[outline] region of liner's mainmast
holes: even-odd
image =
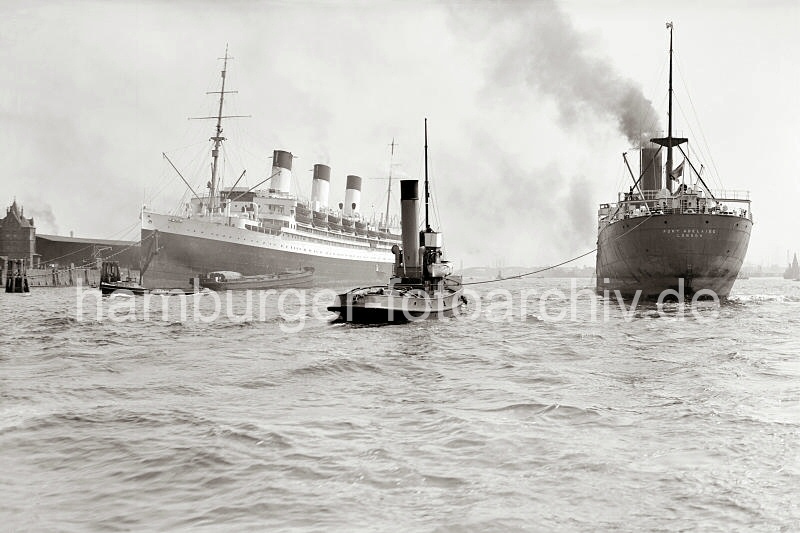
[[[228,50],[226,45],[226,50],[224,58],[223,68],[221,72],[221,88],[219,92],[220,97],[217,117],[216,130],[216,134],[211,139],[214,143],[212,150],[212,172],[210,186],[210,199],[209,206],[212,211],[215,207],[217,187],[217,179],[218,165],[219,149],[222,143],[225,139],[222,135],[222,114],[225,89],[227,63],[228,59]]]
[[[389,225],[389,217],[391,196],[392,180],[392,173],[393,161],[394,149],[396,145],[394,137],[390,145],[391,149],[389,171],[388,178],[387,201],[385,214],[385,218],[383,222],[384,228],[388,229]]]

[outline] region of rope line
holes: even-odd
[[[490,280],[462,283],[461,286],[484,284],[492,283],[525,277],[549,270],[559,267],[577,260],[590,254],[596,251],[596,248],[595,248],[580,255],[557,264],[533,271],[513,276],[512,276]]]
[[[484,284],[492,283],[514,279],[518,279],[553,269],[575,261],[597,251],[597,247],[580,255],[564,261],[560,263],[529,272],[512,276],[492,280],[488,280],[464,283],[461,283],[462,286]],[[615,241],[625,236],[642,225],[655,215],[650,214],[638,224],[614,239]]]
[[[63,273],[82,270],[93,270],[92,266],[83,265],[81,266],[77,266],[62,268],[47,272],[39,273],[31,275],[27,275],[28,278],[32,280],[39,279],[50,279],[54,275],[59,276]],[[105,258],[108,259],[121,253],[134,246],[132,245],[120,251]],[[146,240],[151,237],[147,237]]]
[[[85,269],[91,269],[93,265],[80,265],[76,266],[60,268],[49,272],[27,276],[32,279],[48,277],[52,276],[53,273],[57,273],[75,271]],[[107,260],[121,254],[130,249],[140,245],[153,237],[156,233],[152,233],[140,241],[138,241],[108,256],[101,258],[103,260]],[[61,257],[66,257],[74,254],[82,250],[79,250]],[[90,247],[88,247],[81,249],[84,250]]]

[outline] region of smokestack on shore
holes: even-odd
[[[293,156],[290,152],[279,150],[275,150],[273,154],[273,161],[270,184],[270,189],[283,193],[289,193],[291,186],[291,173]]]
[[[329,198],[330,182],[330,174],[331,170],[329,166],[322,164],[315,164],[313,170],[312,193],[312,209],[316,211],[321,211],[327,208]]]
[[[400,180],[401,194],[401,216],[403,255],[404,265],[406,269],[415,268],[419,267],[418,255],[419,241],[418,202],[419,198],[418,189],[418,180]]]
[[[347,175],[344,209],[344,215],[348,217],[352,217],[360,211],[361,188],[362,182],[362,178],[354,175]]]

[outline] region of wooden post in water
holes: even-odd
[[[21,259],[13,259],[7,261],[6,278],[6,293],[21,293],[30,291],[26,272],[25,261]]]

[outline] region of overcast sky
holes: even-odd
[[[788,250],[800,250],[800,158],[800,75],[800,2],[789,0],[750,2],[727,0],[652,2],[567,0],[527,2],[333,2],[167,1],[3,3],[0,21],[0,132],[3,156],[2,202],[8,205],[15,196],[42,231],[102,238],[136,238],[141,203],[167,210],[178,206],[187,189],[160,154],[165,151],[199,191],[208,179],[208,141],[213,123],[186,119],[214,113],[220,70],[226,43],[234,59],[229,66],[227,113],[253,116],[226,122],[226,183],[231,184],[245,168],[250,186],[268,174],[272,149],[290,150],[297,156],[294,172],[299,193],[309,195],[313,163],[327,163],[333,168],[331,202],[343,201],[346,174],[358,174],[364,178],[363,210],[368,216],[385,210],[390,141],[396,140],[394,176],[423,178],[423,118],[429,118],[430,167],[436,206],[450,259],[465,264],[542,265],[575,256],[595,247],[597,203],[611,201],[630,183],[620,154],[633,149],[637,136],[666,125],[667,20],[675,22],[675,131],[687,137],[712,186],[751,190],[755,223],[747,262],[783,264]],[[593,256],[578,264],[593,265]]]

